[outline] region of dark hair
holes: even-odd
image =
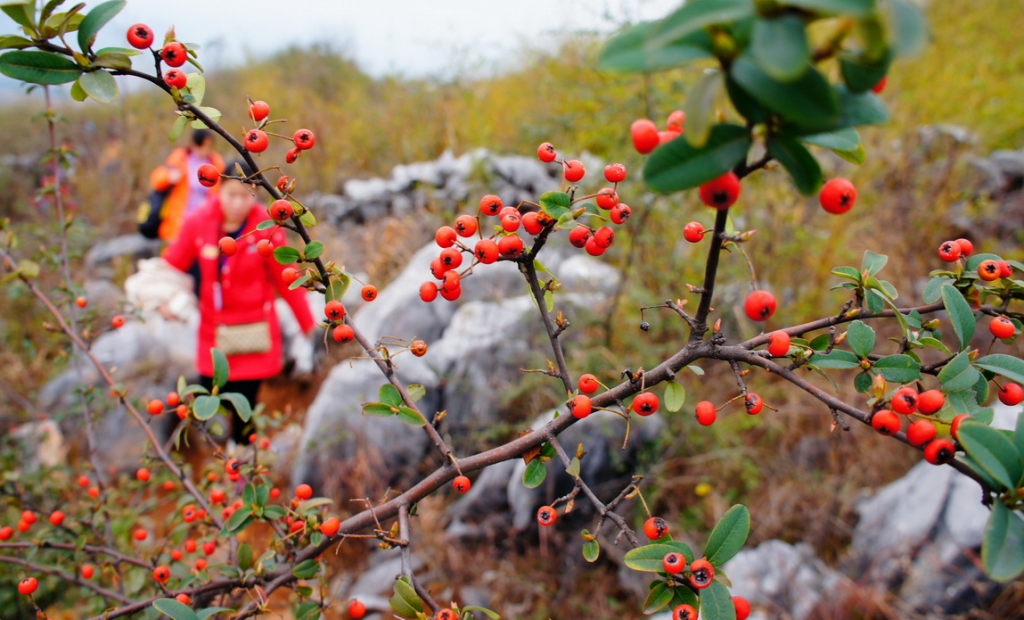
[[[213,138],[212,132],[207,129],[196,129],[191,136],[191,146],[198,147],[202,146],[206,141]]]
[[[253,176],[253,169],[243,160],[239,159],[232,162],[227,168],[225,172],[229,175],[234,176],[238,174],[238,168],[241,168],[242,174],[247,178]],[[255,181],[251,182],[255,184]]]

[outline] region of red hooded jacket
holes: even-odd
[[[164,257],[175,268],[186,272],[198,259],[201,278],[201,285],[199,298],[200,320],[197,355],[198,370],[201,375],[213,376],[213,366],[210,350],[216,346],[217,325],[232,325],[268,321],[271,335],[271,350],[265,353],[229,355],[230,380],[266,379],[281,372],[283,364],[281,332],[274,305],[275,293],[285,298],[303,331],[308,334],[315,324],[307,302],[305,288],[290,290],[280,277],[284,267],[272,257],[264,257],[257,253],[256,244],[260,239],[272,238],[275,247],[285,244],[286,240],[282,230],[255,231],[260,222],[269,219],[263,206],[255,205],[249,214],[235,254],[227,257],[222,270],[220,266],[222,257],[217,244],[224,235],[221,229],[223,216],[218,197],[213,196],[205,204],[187,216],[177,240],[167,248]]]

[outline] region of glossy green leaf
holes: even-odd
[[[625,554],[624,561],[625,565],[631,569],[643,572],[664,572],[663,560],[666,555],[673,552],[682,554],[688,564],[692,562],[694,558],[692,550],[686,544],[675,541],[650,544],[632,549]]]
[[[21,49],[21,48],[33,46],[34,44],[31,40],[21,36],[13,35],[2,35],[0,38],[0,49]]]
[[[716,118],[716,105],[724,85],[723,74],[716,70],[706,70],[689,90],[683,110],[686,118],[686,130],[682,137],[697,149],[703,147],[706,143]]]
[[[975,316],[969,305],[960,292],[953,285],[947,284],[941,288],[941,296],[951,323],[960,343],[960,351],[967,348],[975,332]]]
[[[523,474],[523,483],[525,487],[531,489],[539,487],[544,481],[546,477],[546,468],[543,462],[539,459],[534,458],[527,465]]]
[[[849,90],[854,93],[862,93],[870,90],[875,86],[885,77],[891,63],[892,53],[887,53],[877,60],[868,59],[862,54],[843,53],[839,57],[840,69],[843,80]]]
[[[981,552],[983,566],[988,577],[998,582],[1007,582],[1015,579],[1024,573],[1024,520],[1018,512],[1012,511],[999,501],[993,503],[992,512],[985,530]]]
[[[736,83],[732,77],[727,75],[725,80],[726,90],[729,96],[731,102],[736,111],[750,123],[755,124],[765,123],[768,117],[768,112],[761,104],[746,91]]]
[[[875,10],[875,0],[783,0],[781,4],[807,9],[825,15],[843,15],[864,16]]]
[[[201,421],[206,421],[212,418],[217,412],[220,406],[220,398],[217,396],[209,396],[203,395],[196,398],[193,407],[194,416]]]
[[[189,122],[188,118],[184,116],[178,116],[175,120],[169,133],[169,140],[173,142],[177,141],[185,131]]]
[[[62,56],[53,53],[33,50],[17,50],[0,55],[0,73],[17,80],[35,84],[48,85],[64,84],[76,80],[82,73],[81,68],[75,63]]]
[[[223,352],[216,348],[212,348],[211,353],[212,363],[214,368],[213,383],[217,388],[223,388],[229,379],[230,369],[227,358]]]
[[[427,423],[426,419],[417,411],[408,407],[400,407],[397,416],[399,420],[408,425],[416,427],[424,427]]]
[[[643,604],[642,610],[645,615],[651,615],[665,608],[671,602],[674,597],[674,588],[669,588],[666,582],[658,580],[649,591],[648,595]]]
[[[628,27],[616,35],[602,48],[598,60],[598,68],[606,71],[627,72],[648,72],[674,68],[694,60],[713,56],[710,37],[703,31],[698,31],[656,47],[648,46],[649,39],[659,26],[661,22],[647,22]]]
[[[555,191],[551,191],[545,193],[540,196],[539,201],[541,207],[548,215],[557,220],[565,214],[570,212],[571,202],[571,198],[565,192]]]
[[[396,408],[388,404],[376,402],[371,402],[362,404],[362,411],[364,415],[369,415],[377,417],[389,417],[397,414]]]
[[[908,355],[902,354],[896,354],[883,357],[876,361],[873,367],[878,372],[888,381],[901,384],[908,383],[921,379],[921,364]]]
[[[928,30],[925,18],[920,8],[913,2],[909,0],[889,0],[886,4],[889,9],[889,16],[893,32],[892,45],[898,55],[903,56],[910,56],[918,54],[928,41]]]
[[[750,528],[750,513],[745,506],[737,504],[730,508],[716,525],[709,538],[704,550],[704,555],[713,565],[718,566],[723,564],[733,557],[741,550],[747,539]]]
[[[78,28],[78,42],[81,49],[84,53],[89,50],[98,32],[114,17],[123,9],[126,4],[125,0],[111,0],[95,6],[85,17]]]
[[[730,74],[737,84],[763,105],[779,114],[782,118],[801,127],[828,129],[836,125],[839,119],[839,101],[837,95],[830,86],[827,80],[814,68],[810,68],[797,79],[789,82],[783,82],[773,79],[754,62],[749,55],[743,55],[733,63]]]
[[[200,620],[205,620],[218,613],[228,611],[234,611],[230,608],[217,606],[215,607],[211,607],[205,608],[196,612],[196,614]]]
[[[736,620],[735,607],[732,601],[731,595],[726,586],[716,580],[712,582],[710,586],[702,591],[700,597],[700,617],[704,620]]]
[[[861,272],[855,268],[846,266],[835,267],[831,272],[832,274],[851,280],[858,283],[861,281]]]
[[[253,566],[253,551],[251,546],[247,543],[243,543],[239,545],[237,556],[239,566],[243,571],[247,570]]]
[[[967,352],[961,352],[948,362],[938,373],[937,378],[942,385],[943,391],[950,392],[957,392],[971,389],[978,380],[979,372],[972,366]]]
[[[736,21],[752,16],[755,12],[752,0],[689,0],[679,9],[669,15],[659,22],[648,45],[653,48],[665,45],[681,38],[702,30],[708,26]]]
[[[273,254],[276,261],[281,264],[284,265],[294,264],[300,260],[301,256],[300,252],[295,248],[288,246],[279,246],[274,249]]]
[[[389,602],[394,612],[404,618],[415,618],[418,613],[422,613],[424,609],[423,603],[406,577],[402,577],[396,580],[394,587],[394,593]]]
[[[664,397],[664,403],[667,410],[671,412],[678,412],[685,403],[686,395],[685,387],[675,381],[667,381]]]
[[[941,298],[942,286],[953,283],[954,279],[947,276],[937,276],[930,279],[927,283],[922,294],[922,298],[924,302],[929,304],[937,302]]]
[[[229,392],[220,394],[220,398],[231,403],[231,404],[243,422],[250,422],[253,412],[250,404],[247,398],[243,394],[237,393]]]
[[[1020,455],[1024,456],[1024,412],[1018,414],[1015,430],[1012,437],[1012,440]]]
[[[855,93],[851,92],[842,84],[832,87],[838,98],[840,111],[838,123],[832,129],[864,125],[880,125],[891,121],[891,116],[883,100],[873,92]]]
[[[886,264],[888,260],[887,256],[867,250],[864,254],[862,261],[861,270],[866,271],[872,276],[877,275]]]
[[[309,579],[316,576],[320,569],[319,563],[314,559],[307,559],[295,566],[292,570],[292,575],[298,579]]]
[[[798,190],[805,195],[812,195],[818,193],[823,183],[823,174],[818,162],[812,153],[797,139],[786,135],[769,135],[767,142],[768,153],[778,160],[789,173]]]
[[[225,533],[233,534],[244,530],[254,519],[252,509],[247,506],[244,506],[233,513],[224,526]]]
[[[320,602],[313,600],[307,600],[299,604],[295,612],[295,620],[316,620],[321,617],[322,606]]]
[[[875,331],[863,322],[858,320],[851,323],[847,331],[847,343],[855,354],[859,357],[863,359],[868,357],[874,348],[876,337]]]
[[[132,63],[130,57],[124,54],[113,52],[109,52],[98,56],[93,62],[93,66],[119,70],[128,70],[132,68]]]
[[[158,611],[174,620],[200,620],[199,616],[190,608],[174,599],[170,598],[154,600],[152,606]]]
[[[324,250],[324,246],[322,242],[318,241],[311,241],[305,248],[303,253],[305,260],[313,260],[321,256]]]
[[[600,546],[596,539],[590,541],[586,541],[583,546],[582,552],[584,559],[588,562],[594,562],[599,558],[600,552]]]
[[[867,160],[866,151],[862,144],[851,150],[847,150],[833,149],[833,152],[842,159],[856,165],[862,165]]]
[[[384,383],[379,390],[379,397],[380,401],[393,407],[399,407],[404,405],[404,402],[398,389],[393,385],[389,383]]]
[[[857,392],[862,393],[866,393],[872,388],[872,375],[868,372],[861,372],[854,378],[854,386]]]
[[[25,0],[18,2],[11,2],[0,5],[0,9],[17,23],[30,29],[34,27],[33,21],[35,0]]]
[[[844,350],[837,349],[828,354],[823,354],[815,353],[811,359],[811,364],[819,368],[828,369],[850,369],[860,367],[860,359],[854,354]]]
[[[860,137],[857,131],[851,127],[847,127],[830,132],[809,135],[800,138],[806,143],[827,148],[834,151],[849,151],[854,150],[861,145]]]
[[[341,274],[332,276],[325,295],[325,299],[327,302],[336,300],[341,302],[351,282],[351,276],[345,272]]]
[[[1014,356],[1003,354],[990,354],[975,361],[975,366],[982,369],[990,371],[1018,383],[1024,384],[1024,361]]]
[[[751,44],[751,53],[755,61],[772,79],[784,82],[791,82],[805,73],[810,67],[810,48],[804,23],[798,16],[790,14],[785,14],[779,17],[768,19],[757,19],[754,25]]]
[[[478,606],[471,605],[460,608],[460,611],[464,613],[469,612],[478,612],[482,613],[486,616],[491,620],[500,620],[501,616],[497,613],[492,610]]]
[[[1016,447],[1006,435],[997,430],[973,420],[966,420],[960,426],[957,439],[970,457],[1005,489],[1015,489],[1024,472],[1024,462]]]
[[[692,188],[718,177],[745,160],[751,141],[748,129],[736,125],[720,124],[712,128],[709,138],[702,148],[695,148],[684,139],[675,139],[660,147],[649,157],[644,167],[644,178],[649,188],[656,192],[666,194]]]
[[[222,117],[222,113],[216,108],[199,106],[201,107],[197,108],[201,111],[215,123],[218,123]],[[200,120],[196,120],[192,122],[192,127],[198,129],[208,128],[204,122]]]

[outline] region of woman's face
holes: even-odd
[[[250,191],[248,187],[239,181],[231,179],[221,179],[220,201],[225,223],[235,228],[243,222],[256,202],[256,198]]]

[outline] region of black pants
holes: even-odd
[[[219,393],[233,392],[242,394],[250,404],[250,408],[256,408],[257,396],[262,380],[255,379],[253,380],[242,380],[228,381]],[[250,444],[249,437],[254,426],[243,422],[229,401],[224,400],[222,403],[226,409],[235,414],[231,416],[231,436],[237,444],[246,445]],[[207,389],[213,389],[213,378],[208,376],[200,376],[200,384]]]

